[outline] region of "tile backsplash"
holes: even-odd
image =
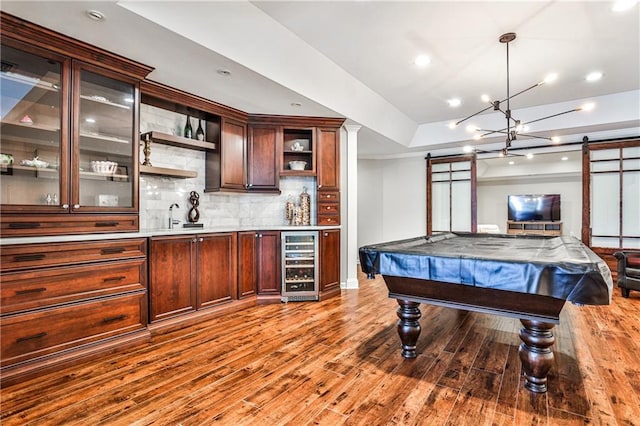
[[[280,194],[264,194],[220,192],[204,193],[205,177],[205,152],[152,143],[150,159],[153,166],[197,171],[198,177],[185,179],[145,175],[140,174],[140,229],[164,229],[168,227],[169,207],[174,202],[180,206],[173,211],[173,217],[183,223],[187,222],[188,213],[192,206],[189,201],[191,191],[196,191],[200,196],[200,204],[198,209],[200,213],[199,223],[203,223],[205,227],[216,226],[258,227],[286,225],[285,210],[286,201],[290,196],[297,203],[305,186],[311,198],[311,224],[316,224],[315,204],[317,199],[315,178],[289,176],[280,178]],[[141,133],[154,130],[173,134],[186,123],[186,116],[143,104],[141,108]],[[145,159],[141,148],[140,160]]]

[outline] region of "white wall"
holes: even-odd
[[[426,160],[420,157],[403,159],[377,160],[358,160],[358,246],[424,235],[426,231]]]
[[[560,182],[555,178],[536,177],[531,179],[515,178],[505,178],[504,180],[487,182],[479,181],[477,186],[478,196],[478,224],[495,224],[499,226],[501,232],[506,233],[507,209],[507,196],[523,194],[560,194],[561,202],[561,219],[563,223],[563,235],[572,235],[579,237],[581,232],[582,196],[582,187],[581,176],[564,176]]]

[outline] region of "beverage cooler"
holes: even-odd
[[[301,301],[318,300],[319,289],[318,282],[318,262],[317,258],[318,248],[318,233],[315,231],[302,231],[298,232],[281,232],[282,245],[282,302],[295,301]]]

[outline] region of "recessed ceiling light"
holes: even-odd
[[[293,107],[300,107],[303,105],[299,102],[292,102],[290,105]]]
[[[230,76],[232,72],[226,69],[219,69],[216,71],[219,75],[224,76]]]
[[[448,124],[449,129],[455,129],[457,127],[456,122],[453,122],[453,121],[449,123]]]
[[[473,147],[469,145],[467,145],[463,147],[463,151],[466,153],[470,153],[473,152]]]
[[[105,15],[101,12],[97,10],[88,10],[87,9],[86,14],[90,19],[97,21],[102,21],[105,19]]]
[[[458,98],[450,98],[452,99],[448,99],[447,102],[448,103],[450,107],[457,107],[461,105],[461,100]]]
[[[482,135],[478,134],[474,134],[473,139],[476,140],[480,140],[482,137]]]
[[[568,159],[568,157],[566,156],[564,156],[562,157],[561,158],[562,161],[567,161]]]
[[[549,84],[547,83],[551,83],[557,80],[558,76],[557,73],[550,73],[544,78],[543,82]]]
[[[603,75],[602,72],[596,71],[595,71],[586,75],[585,79],[590,82],[594,82],[599,80],[601,79]]]
[[[481,100],[486,103],[491,101],[491,99],[489,95],[485,94],[481,95]]]
[[[554,137],[551,137],[551,142],[554,143],[559,143],[560,141],[560,137],[556,136],[552,136]]]
[[[613,3],[612,7],[612,11],[617,12],[623,12],[628,10],[632,8],[637,2],[637,0],[618,0]]]
[[[595,104],[593,103],[587,103],[578,108],[581,110],[588,111],[594,110],[593,109],[595,108]]]
[[[535,156],[531,153],[527,153],[526,156],[527,159],[531,159]]]
[[[422,54],[417,56],[414,60],[414,64],[419,67],[425,67],[430,64],[431,60],[430,57],[424,54]]]
[[[477,126],[473,125],[469,125],[466,127],[466,131],[472,133],[478,130]]]
[[[509,161],[508,163],[509,165],[513,165],[516,163],[513,161]]]

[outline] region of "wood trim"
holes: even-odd
[[[298,127],[302,128],[317,127],[321,127],[340,128],[346,119],[342,118],[317,117],[295,116],[269,115],[265,114],[253,114],[248,116],[249,124],[260,124],[281,125],[287,127]]]
[[[591,206],[590,201],[590,154],[588,142],[588,138],[583,139],[582,154],[582,222],[581,237],[582,243],[590,247],[590,232],[591,228],[590,217],[590,210]]]
[[[143,80],[140,85],[142,103],[154,105],[153,99],[148,98],[157,98],[170,103],[183,105],[201,111],[241,121],[245,123],[248,121],[248,114],[244,112],[201,97],[190,93],[179,90],[151,80]],[[191,115],[197,116],[197,112],[195,112]]]
[[[124,74],[139,80],[143,79],[155,68],[144,64],[134,61],[81,41],[16,17],[5,12],[1,12],[0,17],[2,24],[0,28],[0,34],[4,37],[10,37],[29,44],[36,44],[51,51],[68,56]]]
[[[426,179],[426,213],[427,217],[426,224],[426,234],[431,235],[433,231],[432,226],[432,165],[433,160],[429,153],[426,158],[427,162]]]

